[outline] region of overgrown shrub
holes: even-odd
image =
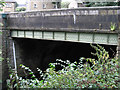
[[[3,7],[5,2],[3,1],[5,0],[0,0],[0,11],[4,10],[2,9]]]
[[[16,10],[17,12],[26,11],[26,8],[24,7],[20,8],[16,8]]]
[[[78,63],[76,62],[72,63],[68,60],[64,61],[60,60],[56,60],[56,63],[50,63],[50,68],[47,68],[45,72],[42,72],[38,67],[37,69],[39,73],[40,77],[41,78],[36,78],[34,74],[29,68],[30,67],[25,67],[24,65],[20,65],[24,70],[25,74],[26,74],[26,78],[19,77],[16,72],[13,69],[10,75],[10,79],[7,80],[8,87],[11,88],[15,87],[18,88],[118,88],[120,83],[120,79],[118,70],[120,66],[119,67],[118,59],[114,58],[109,58],[109,55],[107,51],[102,47],[98,45],[96,46],[91,45],[96,51],[96,53],[92,53],[92,54],[97,56],[98,58],[98,60],[93,59],[89,58],[80,58],[79,62]],[[55,72],[55,67],[56,65],[60,65],[64,68],[62,70],[56,71]],[[27,76],[28,71],[31,76],[31,79],[28,79]],[[94,65],[90,66],[90,65],[88,62],[88,61],[92,63]],[[85,59],[86,63],[82,63]]]

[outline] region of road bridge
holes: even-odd
[[[11,32],[11,37],[24,38],[45,39],[52,40],[71,41],[75,42],[92,43],[102,44],[113,45],[118,45],[118,29],[120,28],[119,25],[119,8],[117,7],[106,7],[102,7],[100,8],[84,8],[74,9],[52,10],[44,11],[30,12],[16,13],[12,13],[8,15],[8,26]],[[110,30],[111,23],[115,23],[116,25],[116,29],[114,32]]]
[[[45,70],[50,62],[54,62],[57,59],[61,59],[66,60],[68,59],[72,61],[78,60],[81,57],[92,57],[91,52],[94,51],[90,46],[89,43],[95,44],[99,44],[105,47],[105,49],[109,52],[110,56],[111,57],[116,56],[115,55],[119,57],[120,55],[120,7],[118,6],[114,6],[112,7],[85,7],[73,9],[68,9],[48,10],[42,11],[24,12],[16,13],[2,14],[2,21],[4,25],[2,28],[3,34],[2,36],[3,40],[3,57],[11,59],[11,63],[14,63],[13,60],[14,59],[13,54],[13,41],[15,44],[15,54],[17,62],[18,70],[19,68],[19,64],[24,64],[27,66],[31,67],[34,72],[36,72],[36,68],[39,67],[43,70]],[[115,29],[112,30],[111,26],[115,26]]]

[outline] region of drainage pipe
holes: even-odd
[[[17,73],[17,68],[16,59],[15,48],[14,41],[13,44],[13,52],[14,62],[15,70]]]

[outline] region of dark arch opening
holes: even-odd
[[[95,51],[90,45],[90,44],[83,43],[71,42],[56,41],[46,40],[30,39],[22,39],[22,38],[20,39],[14,38],[16,49],[16,51],[17,63],[19,67],[19,64],[24,64],[26,66],[31,67],[29,68],[33,70],[33,72],[35,72],[37,71],[36,68],[39,68],[44,71],[45,71],[47,67],[48,69],[48,64],[56,61],[56,59],[69,60],[72,62],[77,61],[81,58],[79,57],[91,58],[95,58],[96,60],[96,57],[91,54],[91,52],[95,52]],[[108,51],[111,58],[115,56],[116,54],[116,47],[118,46],[108,45],[100,45],[103,46],[106,50],[107,51]]]

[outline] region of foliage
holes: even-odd
[[[2,52],[0,47],[0,64],[1,66],[3,58],[1,56],[2,56]]]
[[[110,28],[112,32],[113,31],[116,29],[116,24],[111,22]]]
[[[68,8],[68,7],[70,3],[71,2],[62,2],[61,4],[61,8]]]
[[[20,8],[16,8],[16,10],[17,12],[26,11],[26,8],[24,7]]]
[[[120,2],[86,2],[86,7],[90,7],[103,6],[120,6]]]
[[[16,2],[15,5],[16,8],[20,5]]]
[[[2,47],[0,45],[0,65],[2,62],[3,58],[1,57],[2,55],[2,50],[1,49]],[[0,29],[0,35],[2,35],[2,31]]]
[[[108,52],[102,47],[98,45],[97,46],[91,45],[96,51],[96,53],[91,53],[99,58],[97,60],[89,58],[80,58],[79,62],[76,62],[72,63],[68,60],[64,61],[60,60],[56,60],[56,63],[50,63],[50,68],[47,68],[45,72],[41,72],[43,71],[38,68],[37,69],[39,73],[40,77],[41,78],[36,78],[34,74],[29,68],[24,66],[25,65],[20,65],[24,70],[26,77],[26,78],[19,77],[15,71],[13,69],[10,75],[10,79],[7,80],[7,83],[9,87],[23,88],[118,88],[120,83],[119,73],[118,70],[120,67],[118,61],[118,59],[114,58],[110,59],[109,56]],[[63,69],[58,71],[55,70],[55,66],[58,65],[59,65],[63,67]],[[27,78],[27,73],[32,76],[31,77],[30,79]],[[91,65],[87,62],[91,62],[93,66],[89,66]],[[83,61],[86,61],[86,63],[83,63]]]
[[[0,29],[3,25],[0,21]],[[1,35],[1,31],[0,33]]]
[[[0,2],[0,11],[2,11],[2,7],[3,7],[5,2],[2,0]]]
[[[16,10],[17,12],[26,11],[26,8],[24,7],[20,8],[16,8]]]

